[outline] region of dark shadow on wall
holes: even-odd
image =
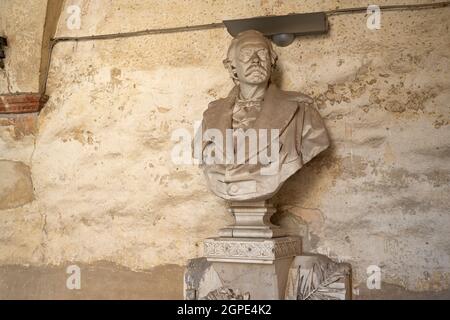
[[[340,159],[335,156],[334,148],[331,147],[321,153],[304,166],[286,181],[274,198],[274,203],[281,205],[293,203],[303,207],[306,202],[318,204],[320,201],[320,194],[324,193],[326,190],[342,172],[340,163]]]

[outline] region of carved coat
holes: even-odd
[[[260,163],[254,164],[201,164],[209,187],[217,196],[227,200],[264,200],[273,196],[281,187],[283,182],[314,157],[329,146],[329,138],[322,119],[312,104],[299,99],[301,93],[284,91],[271,84],[268,88],[263,99],[261,109],[251,127],[255,129],[279,129],[279,162],[270,164],[276,168],[273,174],[261,174],[261,169],[269,166]],[[232,129],[232,115],[239,88],[235,87],[226,98],[219,99],[210,103],[207,110],[203,113],[202,132],[204,133],[209,129],[218,129],[226,140],[226,129]],[[208,148],[214,147],[216,152],[225,152],[225,142],[219,146],[216,140],[203,137],[202,150],[202,158],[208,152]],[[258,141],[257,148],[254,153],[245,151],[246,160],[256,156],[261,152],[269,152],[274,136],[265,141]]]

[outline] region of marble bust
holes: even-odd
[[[280,189],[283,183],[306,163],[329,146],[329,138],[322,119],[314,106],[311,98],[301,93],[280,90],[271,80],[271,75],[276,65],[277,57],[270,40],[257,31],[249,30],[241,33],[232,40],[224,64],[235,84],[228,96],[211,102],[204,113],[201,127],[202,141],[198,156],[210,190],[223,199],[234,201],[257,201],[269,199]],[[245,161],[235,161],[236,155],[239,151]],[[247,143],[252,137],[257,140],[255,144]],[[237,138],[237,133],[245,135],[243,139]],[[252,130],[252,134],[245,134]]]

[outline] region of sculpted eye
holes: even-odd
[[[263,59],[267,58],[269,53],[267,49],[262,49],[258,51],[258,54],[261,59]]]
[[[249,49],[243,49],[240,51],[239,58],[239,59],[245,62],[249,60],[251,58],[253,51]]]

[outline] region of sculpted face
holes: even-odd
[[[259,84],[267,82],[269,80],[271,72],[271,60],[269,48],[267,47],[266,43],[258,39],[253,39],[250,41],[245,41],[236,48],[234,65],[235,63],[235,70],[239,82],[249,84]]]

